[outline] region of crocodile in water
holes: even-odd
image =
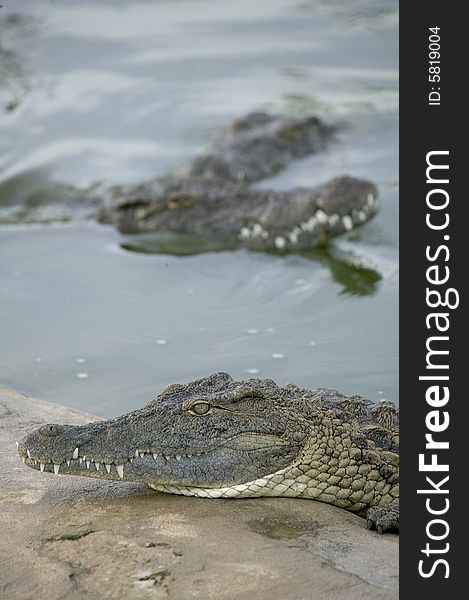
[[[349,176],[339,176],[316,187],[300,187],[283,191],[260,188],[251,184],[274,175],[296,160],[325,149],[334,138],[336,127],[325,124],[316,117],[292,117],[256,112],[237,120],[202,153],[166,175],[142,183],[109,187],[100,185],[84,190],[58,184],[51,185],[34,178],[30,183],[14,178],[2,184],[4,197],[0,203],[0,223],[43,222],[81,218],[94,218],[117,227],[123,233],[152,233],[186,237],[192,245],[194,237],[226,249],[242,246],[258,250],[307,250],[368,221],[378,212],[377,188],[372,182]],[[32,189],[25,195],[22,185]]]
[[[324,149],[331,140],[335,130],[333,126],[327,126],[315,117],[288,117],[257,112],[236,121],[206,151],[166,176],[159,177],[142,184],[113,187],[98,215],[101,221],[111,223],[124,233],[149,232],[166,232],[222,238],[232,245],[234,239],[239,244],[255,249],[295,249],[310,248],[336,235],[363,224],[376,214],[378,206],[376,185],[368,181],[348,176],[340,176],[314,188],[300,187],[284,191],[278,191],[255,188],[249,184],[273,175],[295,160]]]

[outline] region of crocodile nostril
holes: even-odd
[[[60,426],[56,424],[49,424],[40,428],[39,432],[43,435],[50,437],[57,436],[60,430]]]

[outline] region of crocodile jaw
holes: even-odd
[[[299,445],[283,439],[278,435],[243,432],[214,442],[211,447],[200,448],[181,447],[152,447],[141,444],[118,453],[109,451],[99,442],[99,438],[112,438],[113,421],[109,421],[107,431],[104,422],[79,427],[55,425],[47,425],[26,436],[18,445],[18,451],[25,464],[33,469],[56,474],[87,476],[102,479],[115,480],[171,486],[216,488],[239,484],[274,469],[284,467],[294,461],[299,451]],[[57,440],[49,435],[48,428],[57,428]],[[61,432],[66,441],[59,439]],[[71,444],[70,440],[76,440],[77,445]]]
[[[264,211],[239,229],[238,238],[243,244],[254,249],[273,248],[280,250],[308,249],[333,237],[347,232],[366,223],[376,215],[379,209],[378,191],[376,187],[369,182],[350,177],[338,177],[319,187],[312,193],[308,190],[299,188],[290,192],[288,199],[282,194],[275,197],[275,202],[269,202]]]
[[[272,474],[244,483],[230,486],[226,486],[214,488],[208,488],[189,486],[168,485],[149,483],[148,486],[157,491],[167,493],[205,498],[239,498],[276,496],[297,497],[303,495],[306,485],[288,478],[290,467],[280,470]]]

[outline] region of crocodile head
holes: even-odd
[[[333,138],[336,127],[325,124],[315,117],[288,117],[261,113],[251,114],[237,121],[213,143],[210,149],[164,177],[159,177],[137,185],[120,185],[112,188],[97,212],[98,220],[116,225],[123,234],[142,233],[199,236],[203,243],[209,238],[221,248],[232,248],[240,245],[256,250],[307,250],[326,241],[330,238],[364,224],[376,214],[379,208],[377,188],[372,182],[349,176],[339,176],[322,185],[285,190],[251,187],[252,183],[276,175],[295,159],[299,159],[324,148]]]
[[[283,392],[272,380],[254,380],[235,382],[228,374],[220,373],[185,385],[170,385],[154,400],[142,408],[118,418],[79,426],[48,424],[29,434],[17,446],[26,465],[37,470],[66,474],[149,483],[155,486],[194,486],[198,488],[221,488],[251,481],[284,468],[294,461],[307,434],[307,429],[299,413],[278,402]]]
[[[119,199],[103,220],[113,222],[123,233],[154,232],[165,232],[200,235],[203,239],[217,236],[226,244],[228,239],[233,239],[239,244],[255,249],[307,249],[324,242],[332,237],[349,231],[369,221],[379,210],[378,192],[376,186],[368,181],[349,176],[337,177],[322,185],[311,188],[297,188],[287,191],[274,191],[254,189],[227,181],[205,178],[182,179],[172,178],[160,178],[137,188],[122,186],[115,191]]]

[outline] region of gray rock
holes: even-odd
[[[398,535],[381,536],[366,529],[363,519],[340,509],[309,500],[274,498],[235,500],[213,500],[158,494],[143,485],[56,476],[26,469],[16,451],[15,440],[39,425],[48,422],[81,424],[99,418],[76,410],[30,398],[0,387],[0,516],[2,535],[0,539],[0,595],[11,600],[40,599],[119,599],[164,598],[177,600],[194,599],[250,599],[259,600],[277,598],[296,600],[323,599],[398,599]]]

